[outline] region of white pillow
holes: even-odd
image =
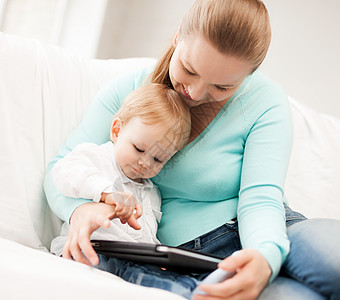
[[[294,124],[294,142],[285,188],[286,196],[291,207],[296,210],[303,213],[309,218],[316,217],[324,217],[340,219],[340,199],[339,195],[340,179],[340,119],[320,113],[311,108],[306,105],[300,103],[294,99],[290,98]]]

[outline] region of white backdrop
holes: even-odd
[[[340,24],[340,0],[264,0],[270,14],[273,34],[272,42],[267,58],[262,67],[263,72],[280,83],[286,90],[288,94],[322,112],[340,117],[340,95],[338,91],[340,86],[340,36],[339,32]],[[182,16],[194,1],[190,0],[142,0],[114,0],[108,6],[106,19],[109,26],[104,28],[99,46],[98,56],[102,58],[114,57],[145,56],[158,57],[167,46],[179,23]]]
[[[94,58],[153,57],[159,57],[170,41],[177,28],[181,18],[195,0],[81,0],[24,0],[0,0],[0,30],[9,30],[13,33],[17,33],[35,37],[44,37],[45,41],[53,43],[66,48],[73,53]],[[338,31],[340,27],[340,0],[263,0],[267,6],[271,19],[273,34],[272,43],[267,57],[262,68],[265,73],[280,83],[286,90],[288,94],[311,106],[321,112],[340,117],[340,95],[338,91],[340,84],[340,35]],[[47,9],[53,7],[51,3],[55,3],[55,14]],[[12,12],[12,16],[8,20],[8,12]],[[45,18],[49,14],[53,22]]]
[[[284,86],[287,92],[292,96],[322,112],[340,117],[340,44],[340,0],[335,0],[264,0],[270,13],[273,35],[272,42],[268,56],[262,68],[264,72]]]

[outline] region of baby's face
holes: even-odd
[[[126,176],[133,180],[144,178],[150,178],[156,176],[160,171],[166,162],[174,155],[176,151],[172,143],[173,135],[165,130],[159,125],[145,125],[140,118],[134,117],[126,124],[122,125],[117,137],[114,141],[115,145],[115,154],[117,162]]]

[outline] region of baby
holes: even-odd
[[[128,96],[114,118],[110,133],[111,141],[101,145],[90,143],[81,144],[55,165],[52,172],[55,185],[62,194],[70,197],[91,199],[96,202],[101,201],[115,205],[117,219],[112,220],[109,229],[100,228],[92,234],[91,239],[99,239],[149,243],[159,243],[156,237],[157,227],[161,217],[160,207],[161,201],[159,191],[149,178],[156,176],[171,157],[187,143],[190,133],[191,123],[189,110],[180,97],[173,89],[161,84],[149,84],[137,89]],[[62,229],[61,235],[52,241],[51,251],[60,257],[69,232],[69,224],[65,222]],[[130,227],[128,223],[129,218],[137,218],[141,229]]]

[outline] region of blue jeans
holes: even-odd
[[[286,207],[286,220],[288,236],[291,244],[291,249],[278,277],[268,286],[264,289],[259,298],[260,300],[275,299],[340,299],[340,221],[325,219],[312,219],[308,220],[302,215]],[[99,268],[110,272],[130,282],[145,286],[161,288],[181,295],[189,299],[193,290],[207,274],[195,274],[183,275],[149,265],[140,265],[129,262],[100,255],[100,261]],[[182,245],[182,247],[216,255],[225,258],[241,248],[237,221],[227,223],[216,229]]]

